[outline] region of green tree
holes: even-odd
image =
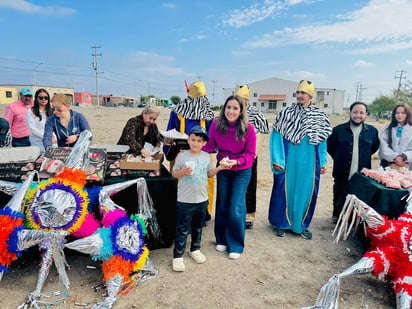
[[[178,105],[180,103],[181,99],[179,96],[171,96],[170,101],[171,99],[171,101],[174,105]]]
[[[390,113],[395,105],[395,98],[391,96],[380,96],[373,101],[371,105],[368,106],[368,108],[369,112],[377,117],[378,120],[388,113],[389,111]]]

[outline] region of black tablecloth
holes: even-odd
[[[379,213],[388,217],[389,219],[396,218],[405,211],[406,199],[404,197],[408,194],[408,190],[404,189],[393,189],[385,186],[360,173],[356,173],[351,178],[339,202],[339,204],[343,205],[347,194],[354,194],[361,200],[373,208]]]
[[[176,206],[177,194],[177,182],[163,165],[161,171],[161,175],[157,177],[145,177],[149,192],[153,202],[153,205],[156,211],[156,216],[162,236],[161,239],[156,239],[150,235],[146,238],[147,247],[151,250],[159,248],[166,248],[171,246],[174,240],[175,236]],[[124,208],[128,211],[137,209],[137,197],[136,186],[132,186],[111,196],[113,201]],[[0,208],[5,207],[11,198],[12,197],[2,192],[0,192]],[[126,181],[130,179],[105,179],[105,185],[116,183],[122,181]]]
[[[176,209],[177,191],[177,182],[171,175],[166,168],[162,166],[161,175],[157,177],[145,177],[149,192],[153,202],[153,205],[156,211],[156,216],[160,229],[162,235],[161,239],[155,239],[150,235],[145,239],[149,250],[160,248],[166,248],[171,246],[174,240],[175,236]],[[138,206],[136,196],[137,194],[135,185],[119,192],[112,196],[113,201],[127,210],[136,210]],[[105,184],[109,184],[109,182],[105,180]]]

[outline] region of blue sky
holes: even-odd
[[[184,80],[189,83],[200,79],[205,82],[210,100],[223,101],[223,88],[273,77],[293,80],[310,79],[318,86],[346,90],[345,104],[354,102],[356,94],[355,84],[362,85],[362,100],[368,103],[380,95],[388,94],[398,87],[399,77],[403,70],[403,84],[412,79],[412,1],[402,0],[343,1],[333,0],[279,0],[231,1],[217,0],[197,1],[113,0],[0,0],[0,32],[2,40],[0,51],[0,83],[32,84],[73,87],[77,91],[96,92],[96,81],[91,46],[100,46],[98,52],[99,94],[142,95],[153,94],[159,97],[186,96]]]

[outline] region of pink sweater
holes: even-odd
[[[5,115],[4,117],[9,123],[12,136],[15,138],[30,137],[30,131],[26,123],[25,117],[27,110],[31,108],[34,104],[27,106],[20,100],[7,106],[5,110]]]
[[[209,131],[209,141],[203,148],[203,150],[210,153],[218,150],[217,158],[218,162],[225,157],[229,157],[229,159],[240,161],[240,166],[233,166],[230,170],[243,170],[252,167],[254,159],[256,155],[256,135],[253,126],[249,123],[247,132],[243,139],[244,140],[236,141],[235,136],[236,130],[235,123],[229,125],[226,135],[223,135],[217,130],[216,125],[218,120],[214,120]]]

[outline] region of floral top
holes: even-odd
[[[156,124],[148,126],[150,127],[146,135],[144,135],[144,128],[145,126],[142,115],[139,115],[128,120],[124,128],[123,129],[122,134],[117,144],[120,145],[128,145],[130,149],[129,149],[128,153],[139,155],[144,146],[145,142],[152,144],[155,147],[160,147],[160,134]]]

